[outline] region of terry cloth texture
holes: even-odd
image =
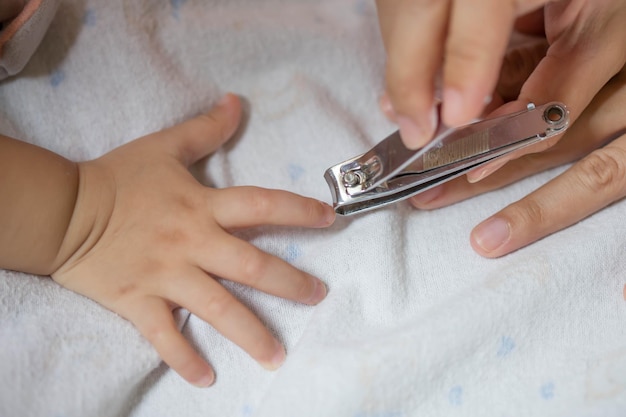
[[[300,305],[227,282],[223,283],[259,316],[287,347],[288,359],[276,373],[264,370],[240,349],[196,317],[179,312],[184,334],[216,369],[217,383],[207,390],[191,387],[160,362],[153,349],[126,320],[44,278],[0,270],[0,415],[61,417],[166,416],[298,417],[527,416],[626,416],[626,306],[622,292],[626,279],[626,202],[619,202],[581,222],[501,259],[489,260],[474,254],[467,240],[473,225],[562,172],[562,168],[536,175],[505,188],[439,210],[418,212],[404,203],[350,218],[340,218],[328,231],[267,227],[241,232],[239,236],[324,280],[330,289],[327,299],[316,307]],[[0,131],[77,160],[95,158],[119,145],[209,109],[227,90],[239,93],[248,101],[248,120],[242,134],[194,169],[196,175],[212,187],[248,185],[283,189],[329,201],[330,193],[322,175],[327,168],[367,150],[395,129],[380,113],[376,101],[383,89],[384,58],[373,1],[357,0],[63,0],[43,42],[19,76],[0,82]]]

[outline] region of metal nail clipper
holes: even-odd
[[[523,111],[477,122],[455,129],[448,129],[438,134],[434,140],[418,151],[405,148],[398,131],[392,134],[364,154],[343,162],[328,169],[324,175],[332,194],[335,212],[342,215],[349,215],[373,209],[402,200],[462,175],[473,169],[519,149],[542,141],[565,131],[569,123],[569,113],[565,104],[554,102],[539,106],[530,103]]]

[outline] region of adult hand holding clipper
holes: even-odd
[[[568,132],[511,154],[468,173],[467,180],[459,178],[415,196],[411,201],[414,206],[424,209],[440,207],[498,188],[540,171],[582,158],[571,169],[523,199],[507,207],[475,228],[471,236],[472,247],[483,256],[496,257],[506,254],[566,227],[624,197],[626,162],[626,139],[622,136],[626,127],[624,68],[626,61],[626,26],[626,2],[619,0],[590,1],[586,0],[482,0],[478,1],[454,0],[377,0],[382,35],[387,51],[386,93],[381,100],[382,110],[398,124],[403,141],[410,148],[420,148],[431,140],[439,121],[436,116],[435,84],[440,83],[442,103],[442,123],[452,126],[461,125],[482,114],[487,106],[494,111],[490,116],[505,114],[530,102],[540,104],[556,100],[567,104],[572,125]],[[512,29],[545,36],[545,43],[529,53],[505,54]],[[503,77],[517,79],[508,95],[501,92]],[[595,149],[612,140],[605,148]]]

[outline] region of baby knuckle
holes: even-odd
[[[253,218],[262,219],[269,217],[274,210],[274,205],[271,191],[264,189],[258,188],[251,191],[248,195],[248,204],[253,214]]]
[[[623,185],[626,172],[626,167],[623,165],[626,160],[626,152],[618,148],[603,148],[592,153],[580,161],[577,167],[578,181],[592,191],[606,190],[610,190]]]
[[[240,264],[243,277],[249,285],[254,285],[263,277],[268,266],[268,262],[266,256],[258,250],[251,250],[240,258]]]
[[[156,346],[160,344],[163,340],[167,338],[171,331],[171,330],[168,326],[161,323],[155,323],[144,328],[142,332],[144,336],[151,344]]]
[[[230,311],[233,305],[234,301],[231,297],[225,296],[217,296],[209,299],[204,306],[203,309],[204,310],[203,315],[205,317],[221,317],[226,315],[228,311]]]
[[[162,229],[157,231],[156,242],[168,246],[179,246],[189,241],[190,237],[188,233],[184,230],[179,228],[169,228],[167,229]]]

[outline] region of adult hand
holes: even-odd
[[[482,193],[494,190],[539,172],[583,158],[560,175],[524,198],[508,206],[477,226],[471,233],[471,244],[478,253],[487,257],[496,257],[504,255],[575,223],[587,216],[626,196],[626,70],[622,70],[603,87],[575,123],[556,145],[542,152],[529,154],[509,162],[492,175],[478,182],[469,182],[464,178],[458,178],[412,198],[411,203],[420,209],[432,209],[448,205]],[[532,69],[542,48],[540,42],[529,49],[515,51],[505,62],[504,70],[496,98],[505,91],[515,91]],[[481,178],[482,174],[473,173],[467,177],[473,181]]]
[[[623,67],[626,60],[626,50],[624,42],[626,38],[626,3],[622,0],[482,0],[478,1],[454,0],[377,0],[381,32],[387,52],[386,91],[387,98],[381,100],[382,109],[397,122],[404,142],[409,148],[419,148],[431,139],[437,124],[436,101],[434,97],[436,79],[441,76],[443,123],[453,127],[467,123],[481,114],[496,85],[501,64],[516,18],[524,18],[518,24],[533,30],[544,27],[549,46],[547,53],[522,88],[517,102],[510,105],[523,108],[527,102],[541,104],[551,101],[562,101],[569,107],[571,120],[575,121],[599,90]],[[536,11],[545,5],[544,14]]]
[[[199,386],[209,386],[214,380],[213,371],[179,332],[173,319],[172,310],[181,306],[204,320],[247,352],[264,367],[275,370],[283,361],[286,355],[283,347],[257,317],[215,280],[215,276],[248,285],[270,294],[311,305],[319,303],[326,295],[325,285],[318,279],[230,234],[231,230],[265,224],[319,228],[331,225],[335,215],[331,207],[321,202],[284,191],[247,187],[216,189],[204,187],[188,172],[188,166],[216,149],[232,135],[239,123],[241,108],[236,96],[228,95],[208,113],[163,131],[135,140],[95,160],[79,164],[80,180],[76,207],[61,252],[67,260],[51,274],[54,280],[67,288],[90,298],[131,321],[154,346],[165,362],[188,381]]]

